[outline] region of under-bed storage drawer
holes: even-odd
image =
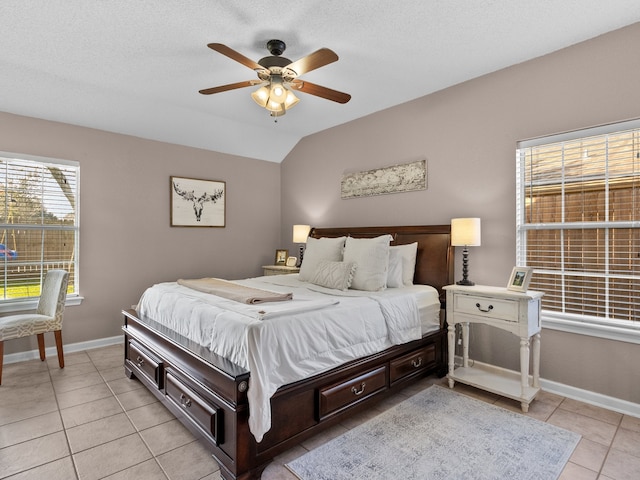
[[[196,424],[205,434],[213,439],[217,445],[223,442],[223,432],[222,409],[218,407],[188,386],[180,379],[167,370],[166,377],[166,396],[186,414],[186,417]]]
[[[390,366],[390,380],[392,384],[398,380],[413,374],[416,374],[423,371],[429,367],[433,366],[436,360],[436,345],[430,345],[421,349],[398,358],[391,361]]]
[[[328,386],[319,390],[319,419],[321,420],[348,407],[385,390],[386,388],[386,379],[387,369],[385,365],[377,368],[358,376],[339,383]]]
[[[127,346],[127,359],[130,365],[136,372],[140,373],[150,380],[160,389],[163,387],[163,361],[144,347],[132,341],[130,341]]]

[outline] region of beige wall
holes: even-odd
[[[175,280],[180,277],[217,276],[232,279],[260,275],[260,265],[273,263],[275,249],[280,247],[280,165],[272,163],[168,144],[41,120],[0,113],[0,150],[80,161],[80,228],[80,294],[85,298],[82,305],[67,307],[62,334],[66,344],[117,336],[123,321],[120,310],[136,303],[144,288],[154,283]],[[169,179],[171,175],[226,181],[227,195],[226,228],[172,228],[169,224]],[[34,338],[6,341],[5,354],[36,349]],[[52,338],[47,338],[47,345],[53,345]]]
[[[290,239],[292,223],[307,223],[320,226],[419,224],[449,223],[451,217],[477,216],[482,218],[482,246],[470,248],[470,278],[477,283],[505,285],[515,261],[515,145],[518,140],[617,121],[640,117],[640,59],[635,48],[640,42],[640,23],[557,52],[453,87],[306,138],[287,157],[282,166],[282,239]],[[542,341],[542,376],[547,379],[626,400],[640,403],[640,383],[628,380],[636,377],[640,358],[640,348],[635,345],[552,331],[544,329]],[[418,192],[345,200],[340,200],[340,180],[343,173],[403,163],[426,157],[428,164],[428,190]],[[472,337],[471,353],[477,358],[511,368],[518,368],[518,341],[507,334],[491,335],[478,327]],[[460,252],[457,252],[456,275],[461,276]]]

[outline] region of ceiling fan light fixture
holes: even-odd
[[[291,90],[287,90],[287,92],[284,104],[285,105],[285,109],[289,109],[294,106],[299,102],[299,99],[295,96]]]
[[[282,103],[285,101],[287,94],[287,90],[284,86],[282,82],[282,76],[273,74],[271,77],[270,86],[270,93],[269,100],[276,101],[274,102]]]
[[[292,92],[284,86],[281,76],[277,75],[273,75],[269,85],[264,85],[251,94],[254,101],[261,107],[267,109],[272,117],[283,116],[287,110],[297,104],[299,100]]]
[[[286,111],[284,103],[277,102],[273,100],[270,99],[265,107],[268,111],[273,112],[282,112],[283,115]]]
[[[254,91],[251,95],[253,99],[260,107],[265,108],[269,100],[269,96],[270,92],[268,86],[261,86],[258,90]]]

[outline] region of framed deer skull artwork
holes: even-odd
[[[171,226],[210,227],[225,227],[226,197],[226,182],[222,181],[196,179],[170,176],[170,193],[171,205],[170,210]]]

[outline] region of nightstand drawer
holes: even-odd
[[[455,295],[454,312],[479,316],[484,316],[488,318],[496,318],[512,322],[518,322],[518,310],[519,306],[518,302],[514,300],[493,298],[482,296],[458,294],[460,295]]]
[[[263,276],[292,274],[299,273],[300,269],[297,267],[291,267],[279,265],[266,265],[262,266],[263,270]]]

